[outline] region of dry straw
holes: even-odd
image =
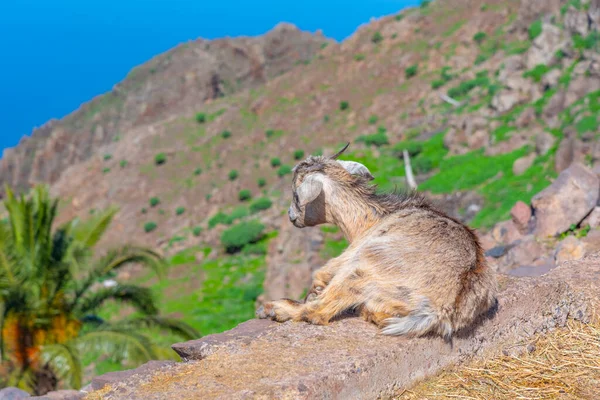
[[[517,356],[500,356],[457,367],[401,393],[394,397],[399,400],[414,399],[523,399],[600,399],[600,320],[586,325],[576,321],[569,321],[566,327],[554,330],[544,335],[539,336],[526,347],[531,351]]]

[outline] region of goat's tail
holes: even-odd
[[[399,336],[403,335],[410,336],[421,336],[431,332],[435,332],[444,336],[447,340],[451,338],[453,331],[451,321],[441,317],[430,305],[428,300],[423,300],[419,306],[404,317],[398,317],[390,318],[385,321],[386,325],[382,330],[383,335],[388,335]]]

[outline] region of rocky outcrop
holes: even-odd
[[[322,266],[324,262],[319,254],[323,244],[323,233],[318,227],[312,228],[298,229],[290,223],[289,219],[286,215],[281,218],[278,237],[270,243],[269,253],[266,260],[267,264],[267,270],[264,285],[264,293],[259,297],[259,302],[272,299],[286,298],[299,299],[311,284],[313,272]]]
[[[377,398],[400,388],[408,388],[418,380],[436,373],[446,366],[501,351],[507,354],[519,354],[534,335],[564,325],[569,318],[587,322],[600,294],[600,254],[582,260],[566,262],[545,276],[536,278],[518,278],[502,277],[498,308],[487,315],[470,331],[461,333],[454,338],[452,345],[437,337],[410,339],[380,335],[376,327],[357,318],[344,318],[325,327],[291,322],[280,324],[263,320],[251,320],[228,332],[173,346],[187,362],[181,363],[150,364],[135,370],[112,374],[110,380],[100,377],[94,379],[91,390],[103,390],[89,393],[87,399],[111,398],[119,399],[209,398],[214,399],[273,398],[301,399],[320,398],[343,399]]]
[[[556,181],[550,186],[532,198],[532,204],[536,218],[535,234],[539,236],[552,236],[560,234],[566,231],[573,225],[578,225],[590,212],[596,206],[598,199],[599,181],[597,176],[592,171],[580,164],[574,163],[559,175]]]
[[[280,24],[263,36],[219,39],[211,41],[200,39],[183,44],[132,70],[125,80],[115,86],[111,92],[97,97],[60,121],[53,120],[33,131],[31,137],[23,139],[17,147],[5,151],[0,162],[0,186],[7,184],[22,190],[37,182],[53,183],[68,166],[90,158],[100,146],[119,139],[122,134],[130,129],[182,111],[199,111],[204,102],[242,89],[255,87],[291,69],[297,62],[311,59],[328,39],[319,34],[304,33],[291,24]]]

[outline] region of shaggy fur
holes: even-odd
[[[458,330],[466,327],[495,304],[496,282],[494,275],[487,265],[476,234],[466,226],[436,209],[418,194],[378,194],[369,182],[372,177],[365,167],[356,163],[362,169],[352,174],[334,158],[310,157],[295,167],[293,181],[293,200],[288,213],[293,224],[299,228],[327,223],[335,224],[341,229],[350,244],[344,253],[330,261],[313,275],[313,284],[304,303],[286,299],[267,303],[257,311],[257,316],[283,322],[288,320],[305,321],[315,324],[327,324],[335,317],[349,310],[355,310],[365,319],[378,325],[384,334],[420,336],[432,332],[440,334],[448,339]],[[305,205],[301,197],[307,192],[298,188],[305,182],[315,181],[320,192],[311,191],[319,195]]]

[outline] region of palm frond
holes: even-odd
[[[82,353],[94,352],[109,355],[115,362],[126,361],[137,364],[146,362],[157,357],[152,345],[148,338],[141,334],[123,329],[113,328],[109,326],[105,326],[85,334],[76,339],[76,347]]]
[[[118,208],[112,207],[84,221],[78,220],[74,220],[71,225],[71,233],[75,239],[77,241],[89,248],[94,247],[102,237],[110,225],[114,217],[118,211]]]
[[[102,288],[95,292],[86,294],[79,299],[72,311],[77,315],[81,317],[89,313],[96,311],[106,300],[113,300],[128,303],[144,314],[151,315],[157,314],[158,310],[154,298],[150,289],[134,285],[120,284],[114,287]]]
[[[167,331],[176,335],[185,340],[191,340],[201,337],[200,333],[191,326],[184,322],[177,319],[153,315],[151,316],[146,316],[127,319],[117,323],[114,325],[124,329],[158,329]]]
[[[81,297],[89,290],[91,286],[101,278],[109,276],[108,274],[116,271],[129,264],[138,263],[149,267],[162,278],[165,265],[164,259],[157,253],[147,248],[132,246],[125,246],[121,248],[111,250],[103,257],[96,261],[90,270],[88,275],[78,287],[71,307],[77,307]]]
[[[62,380],[66,380],[71,388],[78,389],[81,387],[82,381],[82,375],[83,371],[81,362],[78,356],[77,351],[71,344],[51,344],[42,347],[41,356],[43,363],[48,364],[56,376]]]

